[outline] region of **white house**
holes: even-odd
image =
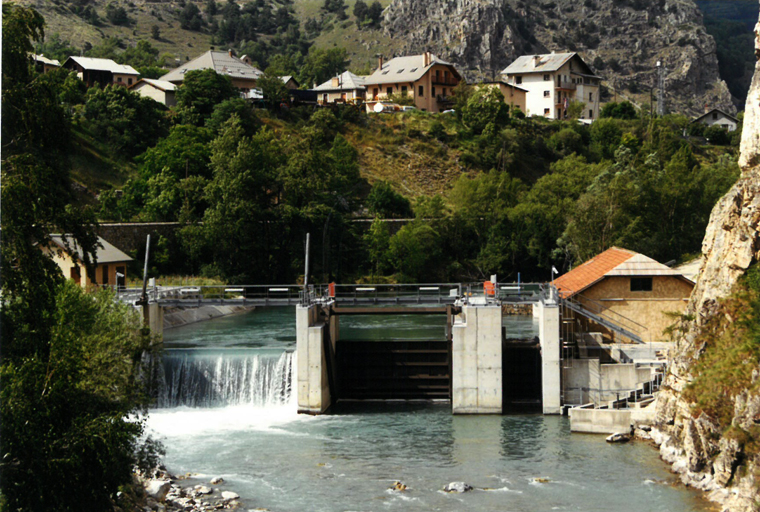
[[[160,80],[143,78],[129,88],[131,91],[159,102],[169,107],[176,105],[176,92],[177,86],[171,82]]]
[[[717,108],[706,111],[706,113],[691,122],[695,123],[699,122],[708,126],[718,125],[730,132],[736,130],[738,125],[738,119]]]
[[[578,101],[586,104],[579,118],[584,120],[593,121],[599,118],[600,92],[600,79],[577,53],[552,53],[543,55],[522,55],[506,68],[501,73],[507,83],[515,85],[527,90],[526,101],[526,115],[531,116],[543,116],[550,119],[561,119],[565,117],[569,102]]]
[[[339,102],[349,102],[359,100],[363,100],[366,98],[365,77],[356,75],[346,70],[345,72],[323,83],[311,90],[317,93],[318,104],[325,104]]]

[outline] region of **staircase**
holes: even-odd
[[[583,316],[608,329],[614,332],[622,335],[638,343],[644,343],[645,341],[643,337],[648,329],[644,326],[622,315],[611,311],[599,302],[577,294],[572,297],[567,299],[561,299],[562,305],[578,314]]]

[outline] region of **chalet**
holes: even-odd
[[[110,59],[82,57],[71,56],[64,63],[62,67],[76,71],[80,79],[90,88],[97,83],[102,87],[115,84],[117,85],[130,86],[137,82],[139,74],[132,66],[118,64]]]
[[[481,86],[498,88],[503,95],[506,104],[510,105],[510,109],[517,107],[525,114],[527,107],[527,96],[528,90],[520,86],[502,81],[493,81],[491,82],[482,82]]]
[[[578,101],[586,104],[579,118],[591,121],[598,119],[599,115],[600,89],[600,79],[577,53],[552,53],[543,55],[527,55],[519,57],[501,73],[507,83],[522,87],[527,90],[527,105],[525,113],[530,116],[541,116],[551,119],[560,119],[566,117],[569,102]]]
[[[634,251],[613,247],[578,266],[555,280],[554,284],[563,298],[575,300],[578,304],[611,320],[619,319],[621,324],[630,324],[632,331],[640,326],[639,333],[645,341],[669,341],[663,331],[675,322],[669,313],[682,313],[695,283],[680,272]],[[587,326],[588,329],[600,332],[608,339],[614,336],[603,326]]]
[[[357,102],[365,100],[366,96],[366,89],[364,84],[366,77],[353,74],[349,71],[345,71],[344,73],[327,81],[316,87],[313,90],[317,95],[318,104],[322,105],[339,102]]]
[[[170,82],[160,80],[143,78],[130,87],[131,91],[159,102],[169,107],[176,105],[176,92],[177,86]]]
[[[706,108],[706,112],[701,116],[693,120],[692,123],[701,123],[710,126],[718,125],[730,132],[736,130],[738,126],[738,119],[731,115],[717,108],[711,109]]]
[[[412,99],[415,107],[421,110],[431,112],[440,112],[451,107],[453,103],[453,90],[463,78],[453,65],[438,58],[429,52],[419,55],[397,57],[385,62],[381,56],[377,69],[363,81],[367,91],[366,105],[368,111],[373,111],[376,102],[387,100],[389,96],[407,97]]]
[[[55,70],[61,68],[60,62],[57,60],[47,58],[43,55],[39,55],[33,54],[32,57],[35,64],[35,68],[38,73],[47,73]]]
[[[219,51],[211,50],[160,77],[160,80],[170,82],[176,85],[181,85],[187,72],[197,70],[212,69],[218,73],[230,77],[232,84],[246,94],[256,87],[256,82],[263,75],[262,71],[252,65],[250,58],[244,56],[240,59],[235,56],[232,51]]]
[[[94,267],[85,272],[83,261],[84,253],[77,243],[66,235],[55,234],[51,235],[52,243],[47,247],[43,249],[52,258],[62,271],[64,276],[85,288],[92,285],[97,286],[124,286],[126,282],[126,270],[128,263],[132,261],[130,257],[103,239],[98,236],[98,246],[96,250],[96,261]],[[73,258],[71,252],[75,253],[76,258]]]

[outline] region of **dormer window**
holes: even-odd
[[[387,70],[382,72],[383,75],[387,75],[389,71]]]
[[[403,72],[404,70],[404,68],[402,68],[398,70],[397,73],[399,74]]]

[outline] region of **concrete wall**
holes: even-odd
[[[331,404],[331,399],[323,339],[329,326],[325,326],[319,318],[319,306],[304,307],[299,305],[296,309],[297,355],[297,377],[298,413],[320,414],[326,411]]]
[[[544,414],[561,414],[561,383],[560,360],[560,307],[555,303],[546,303],[542,302],[538,304],[539,318],[539,336],[542,360],[542,398]]]
[[[573,408],[569,410],[571,423],[571,431],[579,432],[609,434],[618,433],[630,433],[632,423],[631,414],[631,410],[595,409],[589,409]]]
[[[452,410],[453,414],[501,414],[503,409],[501,317],[501,309],[498,305],[483,306],[465,305],[461,313],[455,317],[452,329]]]
[[[601,373],[599,359],[574,359],[568,367],[562,368],[565,404],[576,405],[592,403],[600,403],[599,389],[601,388]]]

